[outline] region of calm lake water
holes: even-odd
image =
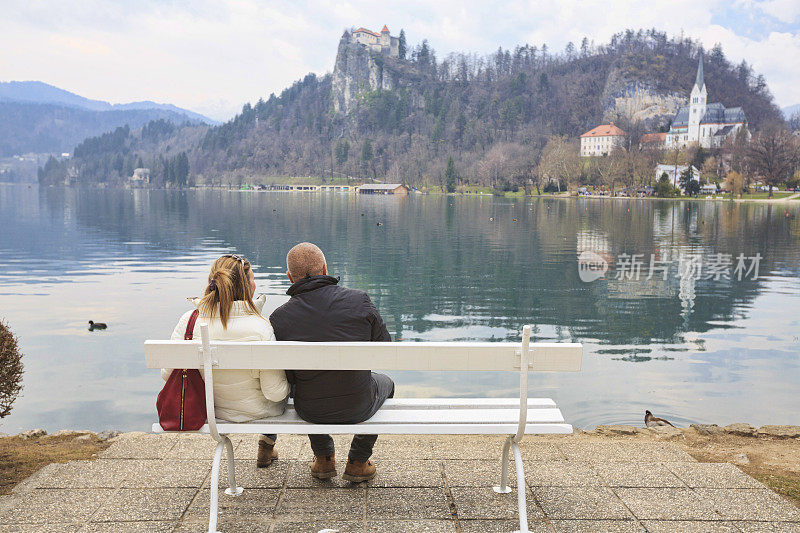
[[[800,204],[744,204],[626,200],[536,200],[418,196],[406,198],[226,191],[71,190],[0,186],[0,314],[19,336],[25,356],[25,389],[0,431],[11,433],[35,427],[146,430],[155,419],[154,399],[162,384],[157,371],[145,369],[142,342],[149,338],[168,338],[189,297],[201,294],[210,264],[221,253],[237,251],[254,262],[258,291],[268,294],[268,312],[286,300],[285,253],[302,239],[318,243],[326,253],[332,274],[341,276],[343,285],[367,290],[382,313],[393,336],[405,342],[425,340],[518,340],[523,324],[535,324],[537,340],[583,342],[586,348],[582,373],[531,374],[530,394],[555,398],[570,423],[584,428],[606,423],[641,423],[646,408],[681,425],[696,422],[800,423]],[[398,396],[515,396],[518,377],[513,374],[396,372]],[[605,277],[586,283],[579,278],[578,255],[588,251],[611,263]],[[719,253],[733,256],[729,279],[705,279]],[[761,257],[757,280],[753,271],[737,280],[737,256]],[[641,277],[636,281],[623,254],[642,254]],[[89,319],[110,323],[108,332],[88,332]],[[657,265],[669,267],[666,281],[659,270],[648,280],[651,254]],[[705,269],[698,273],[684,267],[692,255],[699,256]]]

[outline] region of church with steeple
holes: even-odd
[[[708,94],[704,79],[703,66],[703,58],[701,53],[698,65],[696,80],[692,88],[688,106],[681,107],[672,121],[671,127],[666,136],[666,148],[683,148],[692,144],[697,144],[704,148],[719,148],[727,138],[734,136],[746,124],[746,117],[742,107],[726,108],[720,103],[707,103]]]

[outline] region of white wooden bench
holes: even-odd
[[[149,340],[144,343],[147,368],[198,368],[204,372],[208,423],[195,433],[208,434],[218,443],[212,461],[209,533],[217,532],[219,471],[223,449],[227,452],[229,488],[224,492],[237,497],[244,490],[235,483],[233,447],[227,434],[247,433],[312,434],[508,434],[502,451],[500,484],[493,489],[501,493],[511,492],[508,482],[509,451],[513,452],[516,470],[520,532],[527,532],[525,479],[519,446],[524,434],[570,434],[573,426],[565,423],[560,411],[551,399],[528,399],[528,371],[580,371],[582,359],[582,345],[577,343],[530,343],[531,326],[523,327],[521,343],[499,342],[392,342],[374,343],[342,342],[309,343],[297,342],[210,342],[207,325],[200,324],[200,341],[171,341]],[[291,402],[282,416],[244,423],[232,423],[216,419],[213,400],[213,369],[379,370],[460,371],[508,371],[520,373],[520,392],[518,398],[471,398],[389,399],[371,419],[358,424],[312,424],[299,419]],[[154,423],[153,432],[162,433],[161,425]]]

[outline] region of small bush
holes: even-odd
[[[22,355],[19,351],[17,338],[13,334],[4,322],[0,320],[0,420],[10,414],[14,402],[19,395],[22,389],[22,378],[23,372]]]

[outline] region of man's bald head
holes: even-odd
[[[325,256],[320,248],[312,243],[304,242],[293,247],[287,254],[287,273],[293,283],[307,276],[323,275],[327,274],[327,268]]]

